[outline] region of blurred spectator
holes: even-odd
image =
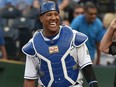
[[[100,46],[100,50],[105,53],[107,54],[116,55],[116,18],[114,19],[113,20],[110,25],[102,40]],[[114,87],[116,87],[116,70],[115,72],[114,83]]]
[[[30,18],[35,19],[38,17],[39,9],[38,11],[39,7],[39,4],[40,6],[39,0],[33,0],[32,4],[30,8],[24,12],[23,11],[23,16]]]
[[[0,29],[0,49],[2,53],[2,57],[3,59],[7,59],[7,54],[5,46],[5,42],[2,29]]]
[[[29,9],[32,4],[33,0],[7,0],[7,2],[13,6],[14,6],[23,12],[24,11],[28,9]]]
[[[108,29],[109,26],[112,21],[116,16],[116,14],[112,13],[105,13],[104,17],[103,18],[103,23],[105,28]]]
[[[31,6],[32,3],[33,1],[33,0],[7,0],[7,3],[8,3],[16,7],[19,6],[21,3],[23,4],[23,3],[26,3],[28,5]],[[22,3],[22,2],[24,2]]]
[[[74,15],[76,15],[76,14],[73,13],[78,9],[80,11],[83,13],[82,11],[84,11],[84,3],[83,2],[81,2],[81,0],[70,0],[70,4],[68,5],[67,11],[68,11],[68,18],[69,18],[70,23],[71,23],[74,17]],[[77,11],[77,12],[79,12]],[[78,15],[78,14],[77,15]]]
[[[70,23],[68,18],[64,18],[62,21],[63,26],[64,25],[66,25],[70,26]]]
[[[58,0],[59,8],[61,10],[63,10],[69,5],[70,1],[71,0]]]
[[[68,15],[68,14],[65,10],[68,6],[70,2],[70,0],[58,0],[59,9],[60,11],[60,15],[61,19],[62,19]]]
[[[33,0],[32,6],[35,8],[39,9],[40,5],[39,0]]]
[[[15,7],[9,4],[1,10],[0,15],[1,18],[8,19],[20,17],[22,14],[22,12]]]
[[[43,26],[38,17],[39,11],[38,9],[39,9],[41,3],[43,3],[45,0],[33,0],[33,3],[32,3],[32,9],[31,9],[32,12],[31,12],[33,16],[35,17],[35,21],[36,21],[35,26],[33,30],[34,33],[36,30],[41,29],[43,28]],[[34,12],[33,12],[34,11]]]
[[[74,18],[79,15],[84,14],[84,7],[78,4],[74,7],[73,14],[73,16]]]
[[[104,28],[104,32],[106,32],[113,19],[116,17],[116,14],[112,13],[108,12],[110,13],[105,13],[105,15],[103,17],[103,22]],[[107,65],[115,64],[116,59],[112,56],[111,55],[102,53],[102,55],[101,53],[102,58],[106,59],[107,57],[108,60],[106,62]],[[112,60],[112,61],[111,62],[111,60]]]
[[[93,62],[94,64],[95,58],[95,52],[97,49],[97,57],[96,64],[100,64],[100,56],[101,54],[99,48],[100,42],[104,34],[103,33],[103,25],[99,18],[97,18],[97,9],[95,5],[93,3],[90,2],[86,3],[85,7],[85,11],[84,15],[77,16],[76,19],[75,17],[71,24],[71,27],[76,30],[85,34],[88,36],[88,40],[87,43],[86,43],[89,50],[90,55]]]

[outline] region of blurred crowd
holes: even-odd
[[[40,4],[47,0],[0,0],[0,54],[1,52],[0,57],[4,59],[9,59],[23,61],[25,60],[25,56],[22,53],[21,49],[24,44],[28,42],[28,40],[32,37],[33,33],[37,30],[41,30],[42,29],[42,25],[39,19],[39,12]],[[103,32],[104,34],[112,20],[116,17],[116,0],[51,0],[57,3],[58,3],[60,11],[61,24],[65,24],[70,26],[75,18],[77,18],[77,16],[86,14],[85,8],[85,4],[89,2],[93,3],[96,7],[97,8],[97,12],[94,16],[99,18],[102,23],[104,30]],[[100,60],[99,61],[100,63]]]

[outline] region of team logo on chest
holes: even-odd
[[[52,46],[50,47],[49,48],[49,53],[51,54],[60,52],[59,51],[58,46]]]

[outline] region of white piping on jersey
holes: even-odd
[[[38,57],[42,59],[47,62],[48,68],[50,74],[50,78],[51,78],[49,83],[48,86],[48,87],[52,87],[51,86],[54,80],[52,69],[51,63],[48,59],[36,52]]]
[[[53,83],[54,79],[53,75],[51,62],[46,58],[38,53],[35,48],[33,40],[32,41],[33,47],[38,57],[44,60],[44,62],[45,60],[48,66],[48,69],[50,74],[50,78],[51,78],[48,84],[48,87],[51,87],[52,83]],[[36,33],[37,33],[37,32],[36,31]],[[35,35],[36,35],[36,34],[35,33]],[[43,38],[43,35],[42,36]]]
[[[69,77],[67,73],[66,64],[64,60],[65,60],[66,56],[70,53],[71,47],[69,47],[69,48],[62,58],[61,59],[62,64],[63,68],[63,72],[66,79],[73,85],[75,84],[75,81],[74,81]]]
[[[33,47],[36,53],[39,58],[44,60],[44,62],[45,60],[48,66],[48,68],[50,75],[50,79],[51,77],[49,84],[48,82],[48,87],[52,87],[51,86],[54,80],[52,69],[51,63],[48,59],[41,55],[37,52],[35,47],[34,44],[33,39],[32,41]],[[34,36],[37,35],[35,34],[39,32],[35,32]],[[43,34],[42,37],[44,37]]]

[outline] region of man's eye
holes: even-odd
[[[58,16],[60,14],[56,13],[55,16]]]
[[[51,16],[51,14],[47,14],[47,16]]]

